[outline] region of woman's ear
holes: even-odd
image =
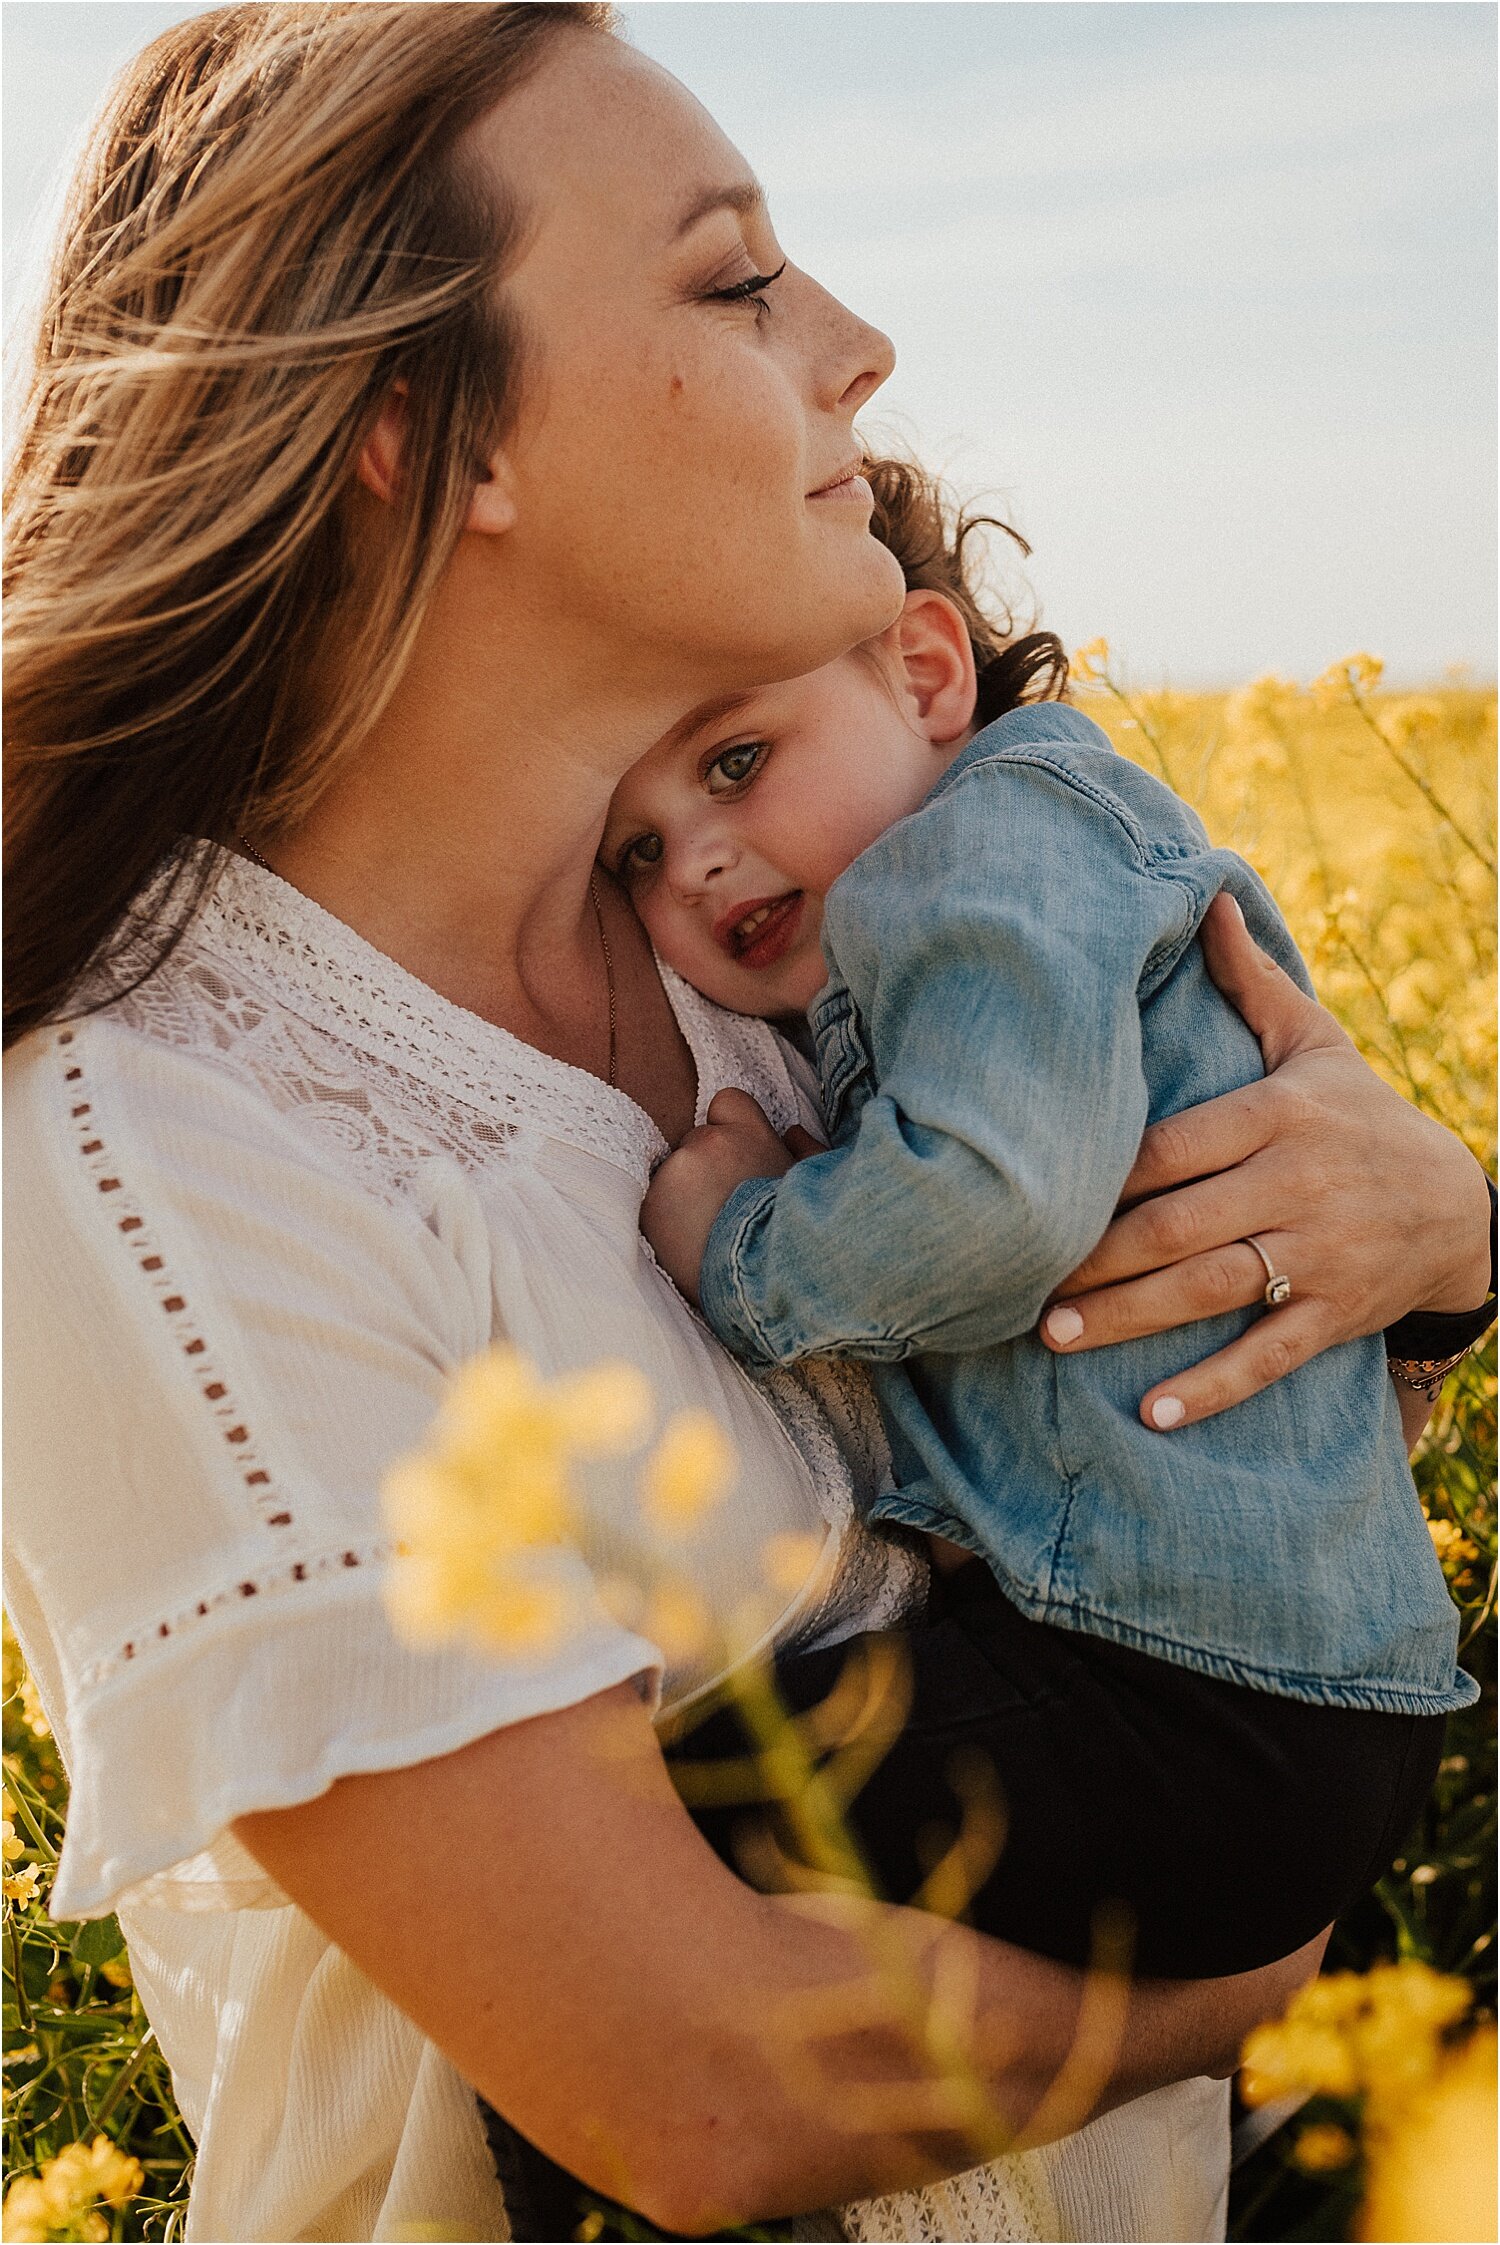
[[[408,385],[399,379],[392,385],[360,451],[356,467],[359,479],[380,501],[389,504],[395,495],[402,471],[408,420]],[[508,460],[502,448],[497,447],[482,469],[474,488],[464,528],[479,534],[496,534],[512,528],[517,514]]]
[[[916,729],[936,745],[951,743],[968,730],[973,721],[977,696],[976,667],[967,625],[955,604],[936,590],[909,591],[902,613],[888,636],[902,670]]]
[[[391,387],[359,453],[356,471],[360,481],[381,501],[388,504],[392,501],[399,481],[406,436],[408,388],[406,382],[397,380]]]

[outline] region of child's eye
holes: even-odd
[[[663,853],[662,837],[655,833],[647,833],[639,836],[626,845],[619,858],[617,869],[622,878],[660,863]]]
[[[722,752],[708,766],[704,775],[704,784],[710,794],[721,794],[743,785],[752,775],[768,751],[768,744],[760,741],[735,746]]]

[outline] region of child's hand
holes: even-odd
[[[778,1136],[753,1098],[741,1090],[724,1090],[711,1101],[706,1124],[692,1130],[658,1168],[645,1195],[640,1218],[641,1228],[660,1262],[686,1297],[697,1304],[700,1266],[710,1232],[723,1205],[738,1186],[751,1179],[783,1176],[803,1152],[820,1150],[805,1132],[795,1131],[788,1136],[799,1143],[792,1147]]]

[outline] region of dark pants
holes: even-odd
[[[1327,1707],[1253,1691],[1091,1636],[1027,1620],[977,1562],[937,1579],[925,1615],[910,1628],[883,1635],[906,1665],[912,1704],[901,1731],[847,1811],[846,1821],[884,1897],[910,1899],[974,1796],[963,1766],[991,1771],[1004,1807],[1004,1843],[965,1911],[975,1928],[1072,1965],[1090,1962],[1105,1906],[1130,1939],[1129,1966],[1137,1976],[1191,1978],[1234,1974],[1289,1954],[1339,1916],[1383,1873],[1424,1804],[1441,1754],[1444,1719]],[[576,2224],[578,2185],[489,2115],[515,2237],[564,2238]],[[756,1861],[757,1827],[782,1850],[796,1850],[777,1809],[691,1808],[714,1851],[737,1868]],[[738,1707],[726,1700],[666,1753],[692,1806],[688,1765],[744,1760],[749,1740]],[[861,1641],[776,1661],[777,1695],[791,1716],[825,1702]]]

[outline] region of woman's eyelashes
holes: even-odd
[[[704,292],[708,301],[727,303],[749,302],[754,304],[758,313],[770,309],[765,293],[784,273],[788,261],[784,260],[773,272],[752,274],[734,283]]]

